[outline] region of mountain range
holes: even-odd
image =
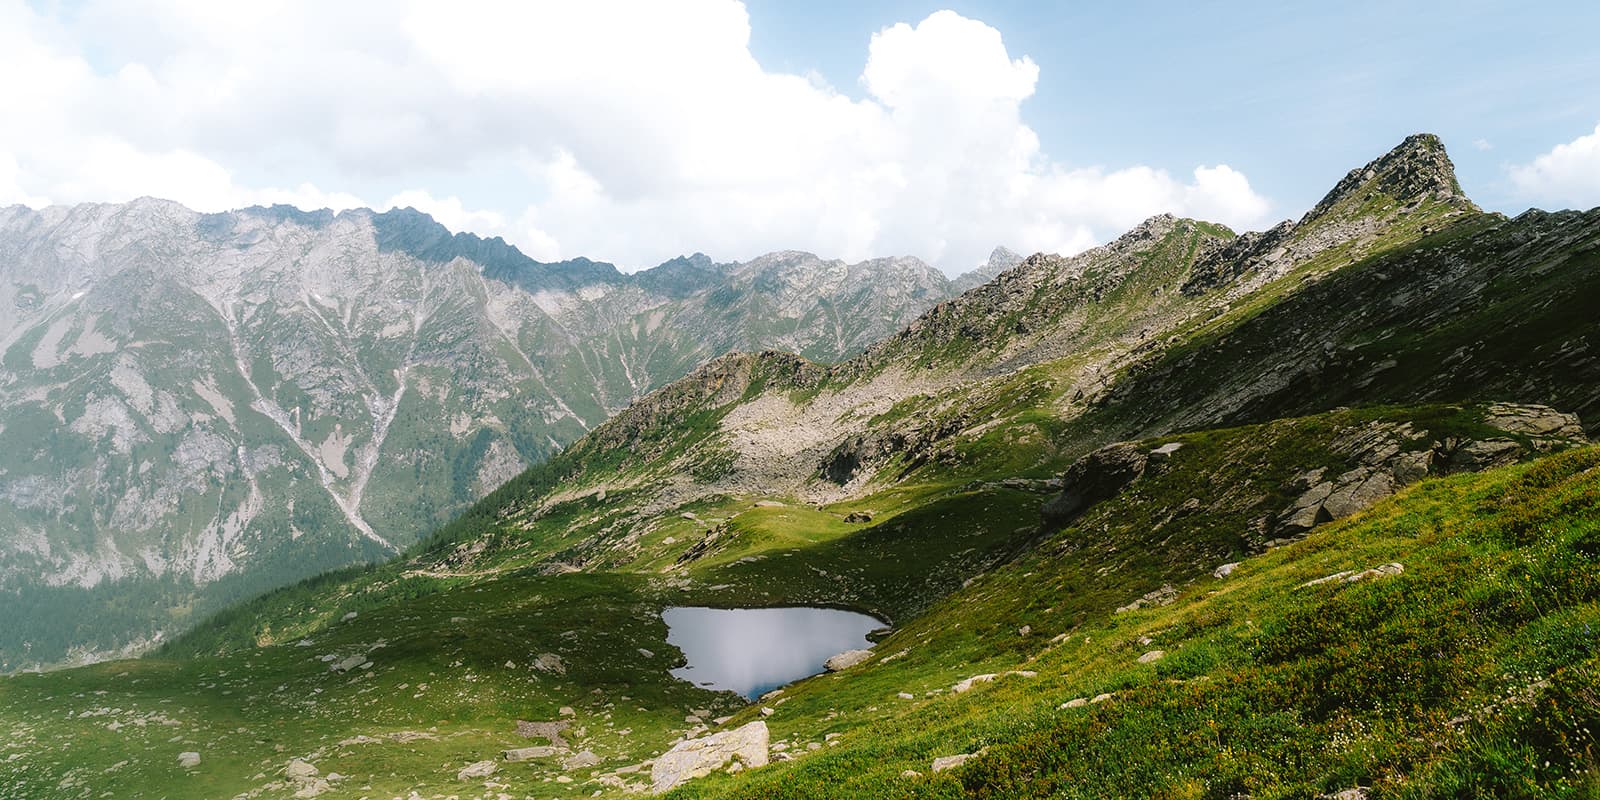
[[[229,602],[329,569],[392,555],[514,475],[564,447],[642,394],[729,350],[779,348],[830,361],[860,351],[956,291],[942,273],[911,257],[849,264],[789,250],[730,265],[695,253],[631,275],[586,259],[550,264],[533,261],[500,240],[451,233],[419,211],[302,212],[285,206],[200,215],[171,202],[144,199],[121,205],[0,209],[0,530],[0,614],[27,621],[0,631],[0,671],[134,652]]]
[[[764,347],[718,355],[639,397],[493,490],[397,556],[285,586],[217,613],[141,658],[0,679],[0,795],[35,797],[477,797],[876,798],[880,797],[1593,797],[1600,726],[1600,526],[1600,324],[1600,210],[1486,214],[1463,193],[1441,140],[1421,133],[1342,178],[1306,215],[1257,233],[1162,214],[1078,256],[996,254],[992,277],[838,358]],[[851,608],[884,622],[867,643],[754,700],[673,676],[690,664],[663,615],[672,608]],[[683,261],[669,273],[687,284],[716,267]]]

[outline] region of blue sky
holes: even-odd
[[[1029,55],[1041,67],[1037,92],[1023,106],[1025,119],[1039,134],[1045,151],[1077,164],[1147,163],[1176,171],[1188,165],[1220,161],[1242,169],[1286,217],[1310,207],[1340,176],[1413,133],[1426,130],[1444,137],[1465,189],[1484,207],[1514,213],[1530,205],[1507,180],[1506,169],[1592,131],[1600,120],[1600,2],[1379,2],[1352,0],[1335,3],[1199,2],[1038,3],[1034,2],[791,2],[751,0],[752,50],[767,66],[788,70],[817,70],[841,90],[856,87],[866,41],[874,30],[946,7],[999,28],[1011,53]]]
[[[638,269],[693,250],[735,261],[786,248],[848,259],[915,254],[955,275],[979,263],[994,246],[1071,253],[1111,239],[1153,213],[1171,212],[1255,230],[1302,213],[1342,176],[1419,130],[1443,136],[1468,194],[1490,210],[1600,206],[1600,3],[1239,3],[779,2],[775,0],[596,0],[587,3],[485,0],[292,0],[246,4],[172,0],[0,0],[0,204],[39,206],[162,196],[205,212],[268,202],[330,208],[416,206],[453,229],[503,237],[543,261],[583,255]]]

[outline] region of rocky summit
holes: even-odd
[[[120,258],[110,291],[62,280],[14,289],[4,395],[31,423],[5,421],[7,443],[49,431],[84,454],[71,480],[21,459],[4,463],[11,508],[39,527],[33,559],[106,540],[66,538],[66,521],[115,514],[125,498],[166,497],[198,542],[259,490],[257,520],[280,519],[286,548],[316,543],[298,515],[320,507],[370,563],[301,581],[229,607],[142,657],[0,680],[0,797],[623,797],[657,793],[676,798],[1389,797],[1593,797],[1600,742],[1599,575],[1600,421],[1600,210],[1486,214],[1463,194],[1441,140],[1421,134],[1345,175],[1307,214],[1255,233],[1163,214],[1076,256],[995,254],[987,279],[959,295],[911,261],[844,264],[784,251],[738,266],[685,257],[632,277],[596,264],[513,264],[496,243],[387,227],[371,214],[301,217],[262,210],[207,220],[164,204],[10,213],[10,227],[35,231],[38,282]],[[809,665],[812,675],[750,700],[693,680],[669,608],[841,607],[875,615],[885,626]],[[449,447],[463,510],[425,536],[402,537],[384,520],[446,490],[416,477]],[[140,209],[184,236],[48,238],[76,213],[111,221]],[[192,462],[214,467],[201,505],[143,486]],[[749,348],[721,338],[710,353],[687,344],[707,320],[738,320]],[[349,295],[371,269],[401,270],[372,298]],[[512,448],[518,466],[488,476],[481,465],[495,447]],[[183,292],[158,276],[181,266],[202,290]],[[469,448],[425,424],[458,419]],[[210,450],[186,443],[205,430],[222,441]]]

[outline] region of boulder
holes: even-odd
[[[1142,475],[1148,462],[1146,452],[1134,443],[1124,442],[1104,447],[1080,458],[1069,467],[1062,477],[1063,491],[1047,502],[1041,512],[1047,524],[1058,527],[1068,524],[1095,504],[1114,496]]]
[[[1145,653],[1138,657],[1138,663],[1145,664],[1153,663],[1160,660],[1166,656],[1165,652],[1160,650],[1153,650]]]
[[[331,790],[332,788],[330,781],[322,778],[311,778],[297,784],[298,788],[292,796],[300,800],[306,800],[317,797]]]
[[[190,751],[188,752],[183,752],[178,755],[178,762],[180,767],[185,768],[196,768],[201,762],[201,755],[197,752]]]
[[[471,764],[459,770],[457,774],[458,780],[473,780],[486,778],[494,774],[499,767],[494,760],[483,760]]]
[[[1015,670],[1002,673],[991,673],[974,675],[959,682],[952,686],[951,691],[957,694],[968,692],[978,684],[992,682],[1000,678],[1012,676],[1026,678],[1032,678],[1037,676],[1037,672],[1029,670]]]
[[[1223,579],[1228,577],[1240,566],[1240,562],[1230,562],[1218,566],[1212,573],[1215,578],[1219,579]]]
[[[931,771],[936,773],[956,768],[961,766],[977,754],[968,753],[934,758],[931,767]]]
[[[508,762],[518,762],[548,757],[567,752],[566,747],[548,746],[532,746],[528,747],[509,749],[502,751],[501,757]]]
[[[872,511],[855,511],[848,514],[844,517],[844,522],[852,524],[859,524],[870,523],[874,518]]]
[[[1373,578],[1393,576],[1403,574],[1404,568],[1402,564],[1395,562],[1360,571],[1349,570],[1339,572],[1303,583],[1298,588],[1304,588],[1331,583],[1354,583]]]
[[[559,655],[551,653],[544,653],[537,656],[533,663],[533,668],[542,672],[557,674],[565,674],[566,670],[566,666],[563,660]]]
[[[595,753],[590,750],[584,750],[562,760],[562,768],[565,770],[572,770],[593,767],[601,763],[601,759]]]
[[[285,768],[285,776],[292,780],[300,780],[314,778],[319,774],[319,770],[313,765],[301,759],[292,759]]]
[[[516,720],[516,734],[524,738],[542,738],[548,740],[550,744],[560,747],[565,747],[567,743],[563,740],[563,734],[570,725],[570,721],[533,722],[522,720]],[[562,713],[566,714],[570,713],[571,709],[564,709]]]
[[[367,663],[367,656],[364,654],[357,654],[338,661],[330,665],[330,670],[336,672],[343,673],[358,668],[365,663]]]
[[[829,672],[836,672],[845,670],[862,663],[872,657],[872,651],[867,649],[854,649],[837,654],[827,659],[824,665]]]
[[[663,793],[685,782],[737,764],[741,769],[767,766],[769,762],[770,733],[765,723],[758,720],[735,729],[681,742],[655,760],[651,769],[652,789],[653,793]]]

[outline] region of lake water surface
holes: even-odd
[[[871,647],[866,633],[886,626],[882,621],[868,615],[834,609],[798,607],[751,609],[717,609],[701,607],[670,607],[661,614],[669,629],[667,640],[684,652],[688,665],[671,671],[674,676],[714,690],[731,690],[751,700],[777,687],[823,671],[826,659],[843,651]]]

